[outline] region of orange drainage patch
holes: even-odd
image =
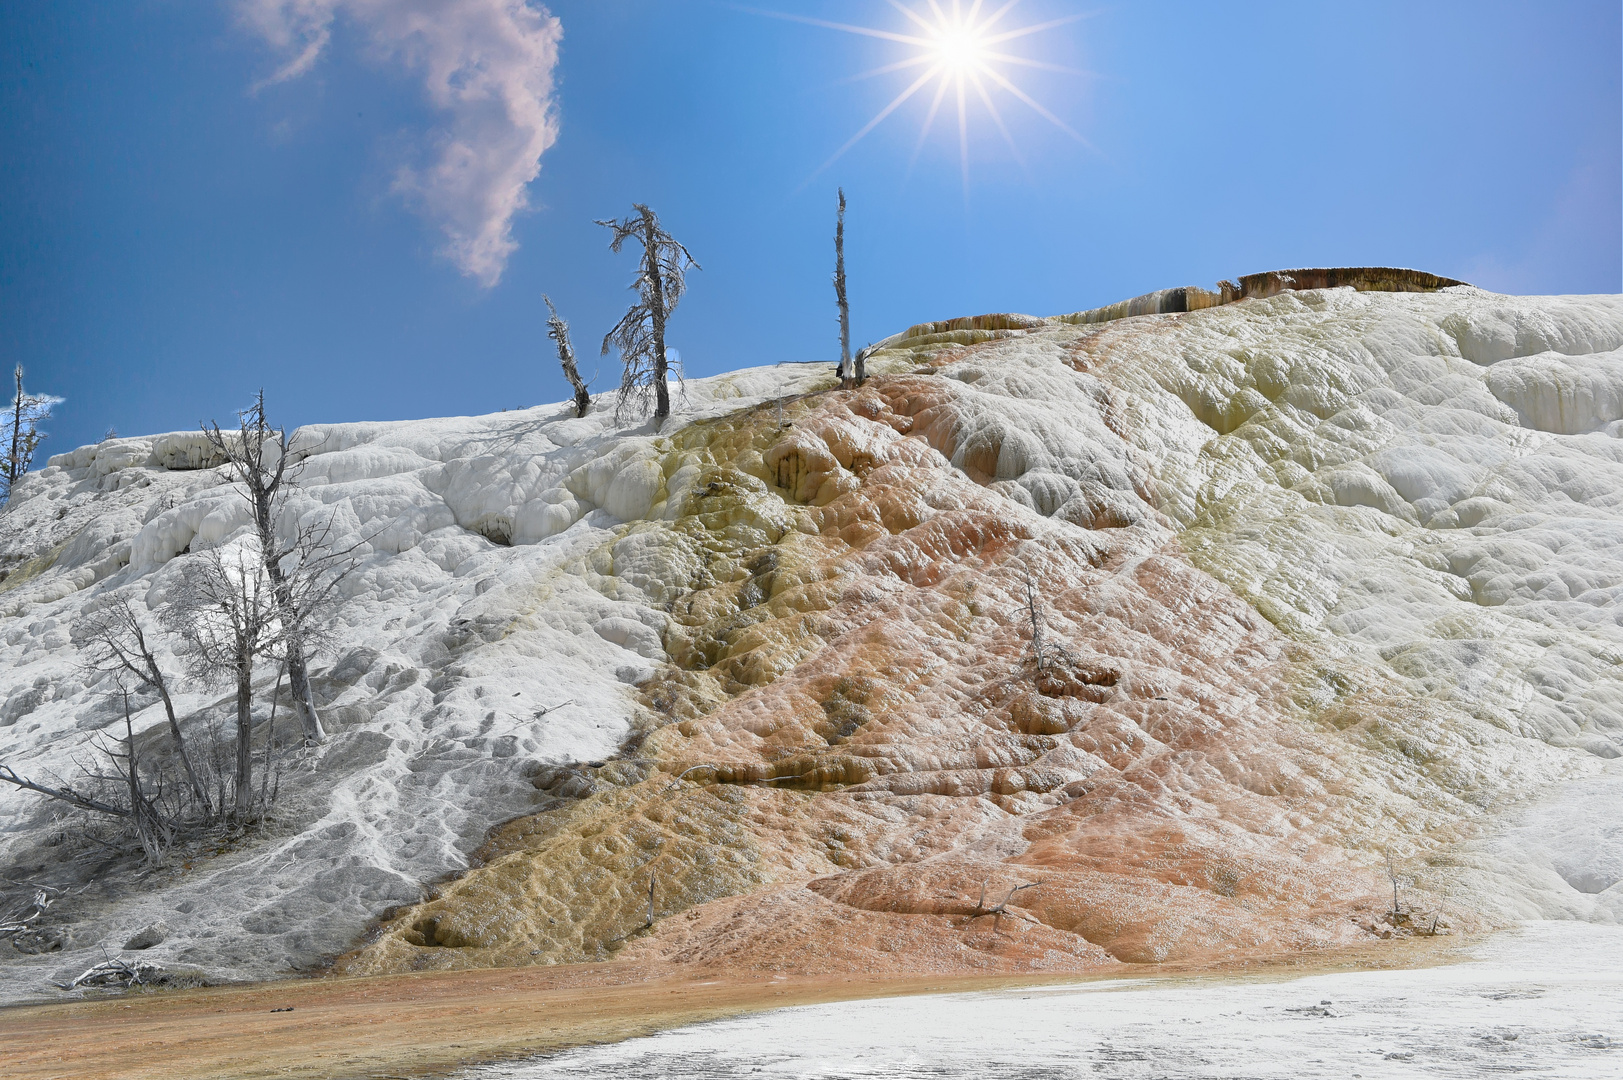
[[[655,1031],[771,1008],[873,997],[971,991],[1081,981],[1077,974],[890,978],[726,975],[696,981],[668,965],[617,963],[354,978],[324,978],[187,991],[124,995],[106,1000],[11,1008],[0,1012],[0,1054],[8,1080],[169,1080],[442,1076],[465,1066],[649,1034]],[[1223,976],[1291,977],[1325,971],[1424,966],[1458,959],[1460,939],[1416,940],[1332,953],[1254,959],[1227,965],[1115,965],[1108,977]]]

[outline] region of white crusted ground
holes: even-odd
[[[1061,322],[989,343],[939,371],[965,384],[955,465],[967,466],[977,444],[997,446],[987,483],[1044,514],[1105,513],[1129,471],[1142,471],[1190,557],[1292,636],[1358,652],[1428,703],[1509,735],[1470,746],[1472,727],[1425,721],[1391,750],[1442,768],[1514,772],[1504,754],[1542,755],[1526,775],[1579,777],[1577,787],[1458,853],[1478,892],[1503,894],[1502,915],[1617,919],[1623,865],[1585,855],[1584,828],[1618,832],[1617,782],[1601,765],[1623,748],[1623,297],[1510,298],[1464,288],[1427,295],[1318,291],[1080,329]],[[159,921],[170,934],[144,958],[238,976],[264,976],[345,949],[382,909],[417,898],[424,883],[461,866],[490,825],[528,810],[537,796],[524,771],[536,762],[604,758],[628,733],[635,684],[662,661],[663,602],[683,574],[655,529],[627,530],[623,523],[675,517],[687,490],[664,441],[645,428],[616,430],[601,413],[576,421],[562,405],[474,418],[303,428],[296,445],[308,453],[298,514],[335,513],[343,537],[367,545],[340,612],[342,647],[316,664],[316,687],[335,734],[284,776],[279,836],[148,879],[127,898],[79,899],[66,917],[67,952],[7,957],[2,994],[27,994]],[[26,773],[70,770],[72,755],[117,720],[109,701],[78,674],[68,628],[85,607],[113,590],[156,608],[172,588],[176,553],[227,539],[246,522],[242,500],[208,464],[202,438],[185,433],[82,447],[27,478],[0,525],[0,759]],[[61,847],[48,809],[33,795],[0,790],[0,864],[12,880],[49,879]],[[692,416],[833,385],[827,368],[782,366],[689,383]],[[1562,838],[1563,856],[1531,855],[1514,831]],[[190,687],[179,704],[185,713],[218,709],[218,697]],[[879,355],[876,370],[910,370],[907,355]],[[1449,790],[1472,791],[1472,777],[1452,777]]]
[[[1170,1080],[1222,1077],[1334,1080],[1513,1075],[1582,1080],[1623,1074],[1623,971],[1615,959],[1623,949],[1623,928],[1540,921],[1485,942],[1471,963],[1423,969],[1336,974],[1280,981],[1236,978],[1125,980],[969,994],[910,997],[803,1007],[682,1029],[613,1045],[582,1048],[539,1060],[468,1070],[463,1080],[553,1080],[645,1077],[782,1080],[824,1078],[924,1080],[1104,1077]]]

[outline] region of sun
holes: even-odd
[[[981,38],[975,32],[973,27],[961,26],[943,27],[934,40],[935,59],[939,66],[954,73],[972,72],[982,63],[985,50]]]
[[[950,95],[956,108],[960,163],[966,200],[968,196],[969,118],[971,96],[981,103],[1018,161],[1021,155],[994,99],[999,95],[1010,96],[1086,147],[1091,144],[1017,85],[1008,68],[1023,67],[1084,75],[1089,74],[1005,51],[1005,44],[1085,18],[1083,13],[1023,26],[1011,26],[1009,16],[1021,0],[1007,0],[995,8],[981,0],[927,0],[911,6],[899,0],[886,1],[907,20],[906,32],[839,23],[780,12],[758,11],[764,15],[907,45],[908,56],[856,76],[856,80],[924,69],[806,180],[806,184],[828,168],[906,102],[933,89],[932,100],[910,160],[910,170]]]

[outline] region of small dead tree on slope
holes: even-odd
[[[1031,639],[1030,656],[1034,661],[1039,674],[1057,666],[1075,663],[1075,658],[1062,642],[1050,640],[1047,631],[1047,621],[1039,588],[1034,578],[1028,574],[1022,585],[1025,613]]]
[[[549,312],[548,325],[548,335],[555,343],[563,372],[573,389],[577,417],[585,417],[591,402],[589,390],[579,373],[570,338],[568,324],[558,313],[549,296],[542,295]]]
[[[842,389],[851,389],[858,385],[852,366],[850,347],[849,314],[844,252],[844,239],[846,202],[842,187],[838,191],[838,203],[835,239],[836,267],[833,281],[839,314],[841,358],[839,368]]]
[[[1399,895],[1400,875],[1390,850],[1384,852],[1385,871],[1392,888],[1392,909],[1388,917],[1395,926],[1400,921],[1402,914]]]
[[[182,765],[189,786],[206,819],[213,819],[214,809],[206,789],[195,767],[175,711],[167,677],[157,660],[142,622],[129,602],[124,597],[114,597],[79,621],[73,628],[73,638],[79,646],[87,669],[92,673],[109,673],[119,680],[130,679],[140,689],[156,693],[163,704],[174,749]]]
[[[1031,639],[1031,653],[1040,672],[1047,666],[1047,651],[1045,639],[1046,623],[1038,590],[1034,580],[1028,576],[1023,583],[1023,590],[1027,617]]]
[[[23,385],[24,370],[20,364],[15,369],[15,396],[10,409],[0,414],[6,421],[6,450],[4,460],[0,462],[0,503],[8,502],[14,486],[29,470],[39,445],[46,435],[38,429],[39,423],[50,416],[52,406],[61,400],[50,396],[25,393]]]
[[[654,212],[645,204],[634,204],[634,214],[624,219],[600,220],[596,223],[612,230],[611,252],[619,253],[626,240],[635,239],[643,248],[637,275],[631,287],[639,298],[603,340],[602,355],[617,347],[621,355],[623,370],[616,411],[617,420],[629,406],[645,407],[650,390],[655,400],[654,418],[657,426],[669,416],[668,359],[665,336],[667,323],[685,290],[685,270],[702,269],[686,248],[664,230]]]
[[[122,755],[115,750],[106,751],[108,758],[121,765],[122,778],[126,786],[130,818],[149,863],[158,864],[174,838],[170,822],[157,805],[157,798],[148,794],[140,769],[140,758],[134,730],[128,692],[121,690],[125,731],[125,748]]]
[[[987,881],[983,881],[975,912],[970,919],[978,918],[989,914],[994,916],[993,935],[997,934],[1000,926],[1001,919],[1008,911],[1008,906],[1016,894],[1024,890],[1041,887],[1042,882],[1033,882],[1012,887],[1003,901],[990,908],[985,907]]]
[[[188,557],[178,597],[164,610],[165,625],[182,639],[181,655],[193,675],[208,685],[230,684],[235,690],[236,717],[234,734],[233,813],[239,825],[247,823],[254,811],[251,754],[253,678],[256,662],[268,654],[283,631],[280,623],[278,598],[261,559],[239,547],[208,550]]]
[[[281,615],[280,631],[286,653],[289,690],[307,743],[323,742],[325,733],[310,690],[307,667],[307,628],[299,617],[293,594],[299,589],[295,579],[305,571],[295,559],[287,566],[298,545],[283,545],[278,538],[277,519],[293,477],[289,475],[290,439],[285,429],[271,426],[267,419],[262,389],[253,405],[239,414],[239,431],[227,435],[216,424],[204,426],[204,432],[216,451],[226,459],[252,509],[260,552],[271,595]]]
[[[17,774],[11,767],[0,762],[0,781],[44,796],[48,799],[91,814],[111,818],[134,831],[149,863],[160,864],[183,821],[182,811],[165,794],[162,776],[153,777],[143,768],[127,690],[121,685],[118,692],[122,700],[125,732],[122,751],[97,734],[90,743],[114,773],[101,772],[97,766],[80,762],[81,781],[69,782],[52,777],[53,783],[45,783]]]

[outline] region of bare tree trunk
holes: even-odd
[[[644,230],[644,258],[648,266],[652,302],[650,306],[653,326],[654,372],[654,386],[656,397],[655,422],[657,428],[670,413],[665,336],[666,316],[656,223],[652,211],[645,207],[642,211]]]
[[[127,693],[123,700],[127,742],[127,780],[131,809],[131,817],[135,825],[138,838],[149,862],[156,864],[161,858],[168,839],[168,832],[158,812],[145,795],[139,777],[138,754]]]
[[[204,433],[223,456],[235,467],[239,480],[244,484],[255,519],[263,564],[272,585],[272,595],[283,624],[283,638],[288,654],[289,680],[296,714],[300,717],[306,743],[320,742],[326,737],[310,691],[306,669],[305,640],[292,588],[280,565],[281,554],[276,542],[272,503],[284,480],[290,452],[286,431],[269,427],[261,389],[253,406],[239,416],[240,445],[234,447],[217,425],[203,427]],[[266,464],[265,444],[274,431],[273,445],[279,455],[273,469]]]
[[[549,327],[548,334],[556,343],[561,367],[573,390],[577,417],[584,417],[590,408],[591,398],[588,388],[580,376],[570,337],[568,324],[559,314],[548,296],[542,295],[549,311]]]
[[[235,749],[235,813],[239,824],[246,824],[252,808],[253,792],[251,781],[251,743],[252,721],[251,709],[252,693],[252,657],[242,657],[238,659],[236,695],[237,711]]]
[[[1033,580],[1029,576],[1023,583],[1032,642],[1032,649],[1037,668],[1040,672],[1046,667],[1047,655],[1044,638],[1044,621],[1037,588]]]
[[[196,773],[167,686],[167,681],[154,655],[147,646],[144,634],[132,611],[126,610],[127,618],[148,676],[146,680],[159,694],[164,707],[171,736],[187,777],[188,783],[208,818],[213,819],[214,809],[203,786]]]
[[[325,732],[314,703],[308,680],[303,636],[292,595],[292,588],[275,556],[276,542],[271,504],[271,492],[261,484],[252,493],[256,521],[266,573],[271,583],[274,598],[283,621],[283,633],[287,656],[288,681],[294,712],[300,719],[304,740],[307,744],[324,742]]]
[[[327,736],[314,703],[310,687],[301,639],[294,635],[289,635],[287,664],[289,688],[293,707],[300,720],[304,738],[306,744],[323,742]]]
[[[838,206],[835,242],[836,252],[836,268],[834,283],[839,313],[840,329],[841,359],[839,369],[842,389],[851,389],[856,383],[853,377],[850,349],[849,316],[843,243],[846,202],[842,187],[838,193]]]
[[[18,464],[20,460],[21,440],[21,415],[23,408],[22,366],[18,364],[15,370],[15,388],[13,428],[10,446],[10,452],[6,462],[6,474],[8,495],[18,476]]]
[[[207,793],[195,771],[165,681],[160,677],[156,685],[165,709],[171,736],[181,761],[190,787],[194,795],[202,805],[206,816],[212,818],[215,811],[208,798]]]
[[[620,350],[623,366],[616,418],[633,405],[640,414],[652,389],[655,402],[654,415],[656,430],[670,414],[669,361],[665,334],[668,320],[685,290],[685,268],[700,268],[686,248],[664,231],[652,209],[641,203],[633,205],[634,214],[626,218],[598,221],[615,234],[609,248],[618,254],[627,239],[635,239],[644,247],[633,289],[639,297],[604,339],[602,351],[605,356],[613,346]]]

